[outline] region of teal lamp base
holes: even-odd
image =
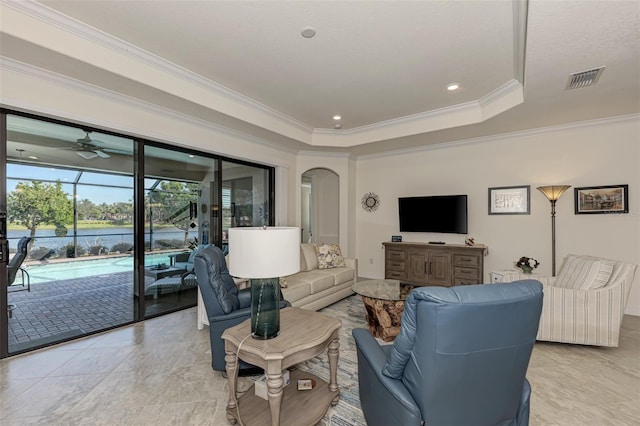
[[[255,279],[251,279],[251,334],[253,338],[263,340],[271,339],[275,337],[279,334],[280,290],[279,278],[275,278]]]

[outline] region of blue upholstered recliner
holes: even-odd
[[[197,281],[207,313],[209,323],[212,360],[212,369],[225,372],[225,355],[224,342],[221,337],[222,333],[228,328],[237,325],[250,317],[250,302],[251,298],[250,289],[238,290],[233,279],[229,274],[223,252],[217,247],[212,245],[199,251],[194,258],[194,265]],[[256,374],[262,370],[250,364],[245,363],[240,360],[240,369],[239,374]],[[281,309],[290,305],[285,301],[281,301]]]
[[[475,285],[450,287],[420,287],[413,290],[406,301],[400,332],[393,345],[380,345],[366,329],[353,329],[353,335],[357,346],[360,401],[368,426],[417,425],[502,425],[528,425],[531,388],[525,376],[535,340],[542,306],[542,285],[536,280],[525,280],[507,284]]]

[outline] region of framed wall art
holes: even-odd
[[[628,200],[628,185],[615,185],[574,188],[575,204],[575,214],[604,214],[625,213],[629,213]]]
[[[499,215],[530,214],[530,185],[502,187],[489,188],[488,193],[488,201],[489,209],[488,213],[491,215]]]

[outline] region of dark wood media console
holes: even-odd
[[[483,245],[472,246],[449,244],[434,244],[411,242],[385,242],[385,278],[401,280],[418,285],[430,285],[447,286],[477,284],[482,283],[484,279],[484,258],[487,248]]]

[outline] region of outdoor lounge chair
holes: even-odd
[[[145,290],[145,295],[152,295],[153,299],[157,299],[159,294],[165,294],[178,292],[179,293],[190,288],[197,288],[196,275],[192,272],[187,271],[179,275],[161,278],[162,279],[157,280],[148,286]]]
[[[32,239],[31,237],[22,237],[18,242],[17,247],[17,251],[7,265],[8,279],[8,286],[21,285],[24,287],[26,282],[27,291],[30,291],[30,277],[26,269],[21,266],[28,254],[28,246]],[[20,271],[21,281],[16,283],[16,278]]]

